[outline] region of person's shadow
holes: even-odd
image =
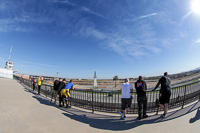
[[[189,122],[192,123],[197,122],[195,121],[200,120],[200,106],[198,109],[197,107],[197,112],[195,116],[196,117],[191,118]]]
[[[120,116],[113,116],[98,114],[94,114],[82,111],[75,109],[72,108],[72,109],[64,111],[67,112],[62,114],[65,115],[67,117],[80,122],[83,123],[87,124],[92,127],[94,128],[107,130],[118,131],[128,130],[142,125],[155,123],[156,122],[161,122],[162,120],[159,115],[154,115],[150,117],[139,121],[136,116],[132,117],[130,116],[125,119],[127,120],[124,120],[120,119]]]
[[[37,93],[27,88],[24,88],[26,92],[34,94],[33,98],[37,99],[40,103],[49,106],[53,106],[59,109],[64,111],[63,115],[76,121],[87,124],[92,127],[94,128],[107,130],[120,131],[132,129],[136,127],[148,124],[152,124],[159,123],[165,121],[169,121],[184,116],[189,113],[192,112],[197,109],[197,112],[195,117],[190,119],[189,123],[193,123],[196,121],[200,119],[200,102],[197,102],[186,107],[182,109],[178,109],[167,114],[167,117],[163,119],[163,118],[160,117],[160,115],[152,115],[149,117],[145,119],[140,120],[137,120],[137,116],[127,116],[126,120],[122,120],[121,121],[120,116],[121,115],[117,116],[104,115],[103,112],[101,114],[97,114],[86,111],[83,111],[79,109],[73,108],[73,107],[69,109],[61,108],[56,105],[52,103],[46,98],[42,96],[38,96]]]

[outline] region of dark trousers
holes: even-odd
[[[143,109],[143,117],[146,116],[147,104],[147,97],[145,96],[138,96],[137,100],[138,102],[138,114],[140,118],[142,114],[142,107]]]
[[[40,95],[40,93],[41,85],[38,85],[38,95]]]
[[[35,89],[35,84],[33,84],[33,92]]]
[[[64,106],[63,98],[59,92],[59,105],[63,106]],[[62,102],[62,105],[61,104]]]

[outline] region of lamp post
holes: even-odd
[[[97,86],[97,81],[96,70],[94,73],[94,88],[98,87]]]
[[[58,76],[59,72],[56,72],[57,76],[58,79]]]

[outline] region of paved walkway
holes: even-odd
[[[119,120],[120,117],[115,115],[100,113],[95,113],[93,114],[87,111],[80,110],[77,108],[66,109],[60,108],[52,103],[49,102],[49,100],[42,96],[38,96],[37,93],[23,86],[14,80],[4,79],[0,79],[0,133],[56,133],[60,132],[81,133],[116,132],[125,132],[144,133],[142,132],[151,133],[174,133],[172,132],[181,133],[199,133],[200,127],[200,102],[196,102],[184,108],[175,111],[171,111],[165,119],[160,118],[160,115],[152,115],[148,118],[137,122],[135,115],[128,115],[126,120]]]

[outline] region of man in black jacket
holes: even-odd
[[[165,71],[164,76],[162,76],[156,86],[153,90],[153,91],[157,89],[160,84],[161,84],[160,95],[161,95],[159,99],[159,104],[161,108],[162,108],[164,112],[164,113],[160,116],[164,118],[167,113],[168,109],[168,105],[170,100],[171,92],[171,82],[169,76],[168,78],[168,73],[166,72]]]
[[[51,99],[51,102],[54,96],[54,103],[58,102],[57,101],[57,98],[59,86],[59,83],[63,81],[62,80],[60,77],[58,81],[57,78],[54,82],[54,86]]]
[[[143,79],[142,81],[142,76],[139,76],[139,79],[135,82],[135,86],[137,95],[138,109],[138,119],[139,121],[142,117],[142,104],[143,106],[143,118],[147,118],[148,116],[147,114],[146,116],[147,103],[147,99],[146,94],[147,86],[145,81]]]
[[[64,106],[63,100],[61,94],[61,90],[64,89],[64,88],[66,84],[66,80],[64,78],[63,81],[59,82],[59,86],[58,84],[59,87],[58,87],[59,101],[59,105],[60,107]],[[62,101],[62,106],[61,104]]]

